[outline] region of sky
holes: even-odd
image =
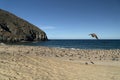
[[[120,39],[120,0],[0,0],[0,8],[8,11],[14,14],[35,25],[44,31],[45,31],[49,39],[92,39],[92,37],[88,35],[91,33],[96,33],[100,39]]]

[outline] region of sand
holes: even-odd
[[[120,80],[120,51],[119,49],[113,50],[97,50],[73,49],[67,49],[53,48],[45,47],[21,46],[17,46],[1,45],[0,48],[0,80]]]

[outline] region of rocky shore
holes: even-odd
[[[18,46],[4,45],[0,45],[0,79],[3,80],[120,80],[120,51],[119,49],[111,50],[94,50],[76,49],[70,49],[54,48],[44,47],[38,46],[40,47],[26,46]]]

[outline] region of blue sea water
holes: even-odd
[[[83,49],[120,49],[120,40],[116,39],[118,40],[113,39],[115,40],[108,39],[110,40],[106,39],[107,40],[91,40],[87,39],[89,40],[85,39],[55,39],[57,40],[53,39],[55,40],[44,41],[46,42],[42,41],[38,42],[31,42],[17,43],[17,45],[21,45],[34,46],[40,46],[53,47],[64,48],[68,48]]]

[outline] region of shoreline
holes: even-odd
[[[115,48],[115,49],[112,48],[111,49],[96,48],[96,49],[93,48],[68,48],[68,47],[53,47],[53,46],[42,46],[42,45],[40,45],[39,46],[37,45],[37,46],[34,46],[34,45],[24,45],[24,44],[6,44],[6,43],[0,43],[0,46],[5,46],[6,45],[6,46],[27,46],[27,47],[46,47],[46,48],[57,48],[57,49],[70,49],[70,50],[120,50],[119,48]],[[29,41],[26,41],[26,42],[18,42],[18,43],[29,43]],[[34,42],[32,42],[32,43],[35,43],[39,41],[34,41]],[[31,42],[30,42],[31,43]]]
[[[40,41],[35,42],[37,41],[30,41],[32,42],[26,41],[28,42],[23,42],[11,43],[7,45],[17,45],[32,46],[44,46],[54,48],[58,47],[56,48],[62,48],[77,49],[89,49],[87,50],[92,49],[94,50],[95,49],[111,50],[112,48],[112,50],[116,49],[120,49],[119,43],[120,45],[120,40],[112,40],[114,41],[110,40],[73,40],[69,39],[71,40],[66,41],[68,40],[53,40],[42,42],[43,41],[38,42]]]

